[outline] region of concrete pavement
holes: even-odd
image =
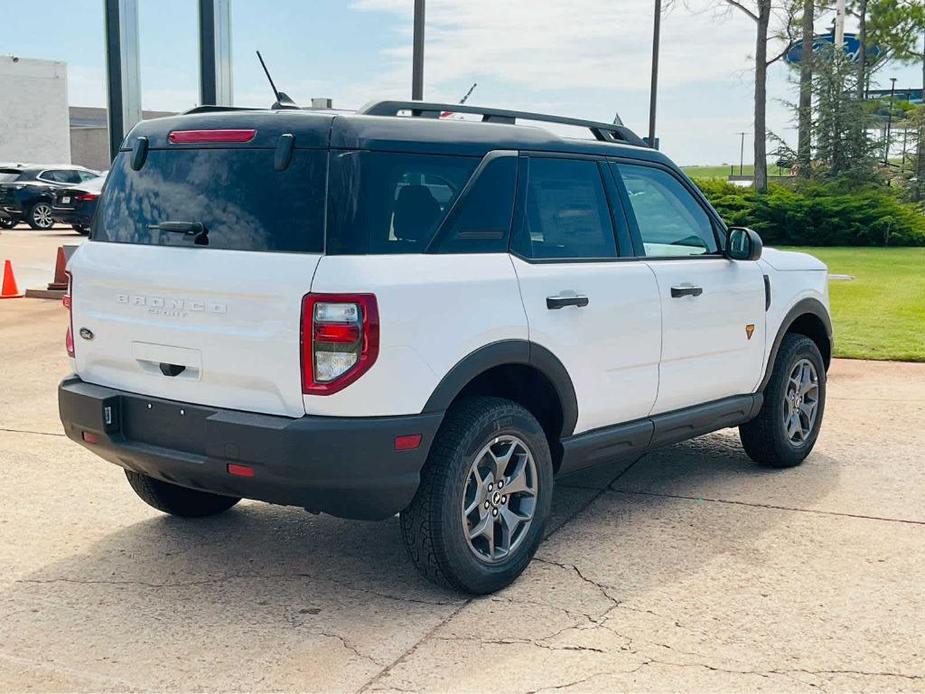
[[[67,369],[63,343],[66,315],[59,302],[25,299],[0,302],[0,615],[0,689],[55,691],[615,691],[925,691],[925,385],[925,365],[836,361],[832,370],[824,428],[814,455],[801,468],[776,472],[755,467],[741,451],[736,431],[727,431],[558,481],[554,522],[535,560],[517,583],[493,597],[471,599],[434,588],[417,575],[401,547],[396,519],[381,523],[352,522],[246,501],[223,516],[191,522],[165,517],[137,500],[118,469],[63,438],[56,414],[55,384]]]
[[[29,229],[26,225],[21,224],[12,230],[0,230],[0,265],[5,258],[12,260],[16,279],[20,290],[33,289],[46,289],[47,284],[53,280],[58,245],[78,245],[84,242],[86,237],[79,235],[70,228],[58,225],[48,231],[37,231]]]

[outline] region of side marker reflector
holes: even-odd
[[[422,434],[414,434],[412,435],[407,435],[397,436],[394,441],[394,447],[397,451],[417,449],[420,445],[422,440]]]
[[[82,440],[90,444],[97,444],[99,440],[96,434],[86,431],[82,431]]]
[[[255,475],[255,469],[249,466],[238,464],[227,464],[227,472],[231,475],[248,478],[253,478]]]

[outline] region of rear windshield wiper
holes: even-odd
[[[196,236],[202,234],[208,234],[203,224],[198,222],[172,221],[161,222],[161,223],[148,225],[148,229],[176,233],[181,233],[191,236]]]

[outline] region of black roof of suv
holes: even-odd
[[[294,135],[294,147],[302,149],[330,148],[433,153],[478,156],[497,149],[525,150],[617,156],[660,162],[675,168],[670,160],[623,126],[530,113],[457,105],[390,101],[370,103],[355,114],[316,112],[291,109],[267,110],[202,108],[180,115],[141,122],[128,136],[122,146],[122,150],[131,150],[138,138],[145,137],[149,148],[226,147],[225,143],[199,143],[188,145],[169,143],[168,138],[171,131],[197,129],[252,128],[257,131],[246,146],[257,148],[276,148],[281,135]],[[544,127],[533,127],[532,121],[580,127],[590,130],[598,140],[563,137]],[[458,113],[483,114],[482,122],[438,117],[440,110]],[[528,121],[530,125],[516,124],[515,118]],[[418,117],[398,116],[402,110]]]

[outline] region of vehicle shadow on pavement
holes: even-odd
[[[336,659],[360,663],[359,683],[395,660],[464,605],[466,597],[434,587],[418,575],[402,548],[397,517],[378,523],[355,522],[257,503],[244,502],[221,516],[191,521],[163,516],[151,517],[107,535],[84,553],[51,564],[15,582],[0,604],[23,607],[5,616],[3,634],[16,637],[16,650],[69,667],[94,660],[93,672],[109,672],[112,661],[121,659],[130,676],[120,684],[164,683],[163,674],[171,661],[213,647],[245,643],[254,660],[271,659],[287,648],[301,648],[304,657],[311,659],[314,648],[337,646]],[[479,612],[577,599],[591,589],[594,601],[603,599],[573,566],[601,563],[607,586],[618,586],[620,602],[633,599],[690,575],[692,562],[705,566],[725,551],[722,543],[701,544],[687,558],[650,551],[658,542],[658,524],[646,519],[662,514],[678,499],[658,494],[694,497],[740,488],[770,489],[788,475],[796,475],[800,505],[824,494],[837,481],[837,466],[818,453],[804,467],[789,471],[769,471],[753,465],[728,437],[714,435],[651,453],[634,464],[616,463],[565,478],[557,492],[554,531],[521,579],[498,596],[480,601]],[[738,546],[746,545],[777,521],[766,514],[728,528]],[[577,559],[560,553],[564,535],[580,537],[593,550]],[[199,676],[183,682],[184,688],[222,687]],[[286,681],[271,679],[265,688],[286,688]],[[214,657],[229,658],[230,675],[236,668],[234,653]],[[126,664],[144,655],[137,673]]]

